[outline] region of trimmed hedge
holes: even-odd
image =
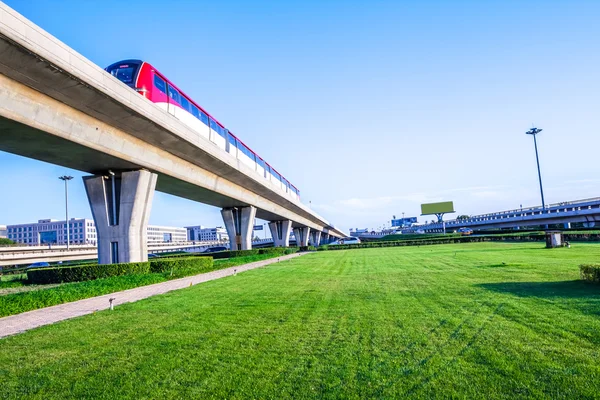
[[[145,274],[150,272],[150,262],[140,262],[138,263],[125,263],[102,265],[94,264],[70,267],[56,268],[46,268],[27,271],[27,278],[30,283],[37,284],[62,283],[71,282],[85,281],[124,275],[139,274]]]
[[[274,247],[270,248],[265,248],[259,249],[259,254],[264,254],[277,256],[280,255],[286,255],[295,253],[299,251],[299,247],[291,247],[287,248],[281,247]]]
[[[301,250],[297,247],[291,247],[287,248],[279,247],[269,247],[271,248],[266,248],[247,250],[234,250],[218,252],[212,253],[212,258],[217,259],[233,258],[264,254],[276,256],[279,255],[285,255],[295,253]]]
[[[308,246],[302,246],[298,249],[301,251],[315,251],[318,249],[314,246],[310,245]]]
[[[260,250],[258,249],[254,249],[250,250],[231,250],[212,253],[212,257],[215,259],[233,258],[237,257],[241,257],[253,255],[258,255]]]
[[[580,275],[582,280],[595,283],[600,283],[600,264],[584,264],[580,266]]]
[[[374,248],[385,247],[408,246],[434,245],[439,244],[469,243],[476,242],[490,242],[494,241],[511,242],[530,242],[545,241],[545,233],[537,233],[530,235],[515,235],[511,234],[501,235],[484,235],[472,236],[444,235],[440,234],[436,236],[430,236],[419,240],[415,239],[388,241],[379,240],[371,241],[365,241],[359,244],[337,245],[326,245],[322,246],[317,250],[341,250],[359,248]],[[565,240],[568,238],[565,235]]]
[[[156,273],[185,270],[194,269],[210,269],[213,265],[213,257],[205,257],[191,256],[193,257],[182,258],[176,257],[178,258],[153,259],[150,263],[150,272]]]

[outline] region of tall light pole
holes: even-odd
[[[541,174],[540,169],[539,159],[537,147],[536,135],[542,131],[542,129],[539,129],[534,127],[525,133],[531,135],[532,135],[534,139],[534,143],[536,158],[538,175],[540,188],[541,197],[542,203],[542,208],[544,214],[546,210],[543,191]]]
[[[69,230],[70,229],[68,215],[68,181],[69,181],[74,178],[71,176],[64,175],[59,177],[59,179],[64,181],[65,185],[65,205],[66,221],[67,243],[67,250],[69,250],[70,239],[70,235]]]

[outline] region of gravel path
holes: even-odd
[[[24,332],[28,330],[60,321],[81,316],[109,308],[109,299],[114,298],[113,305],[117,306],[121,304],[138,301],[153,296],[184,288],[201,283],[221,278],[245,271],[262,267],[274,263],[291,259],[308,253],[295,253],[270,259],[237,266],[151,285],[144,286],[114,293],[31,311],[11,316],[0,318],[0,338]]]

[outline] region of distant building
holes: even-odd
[[[7,230],[7,226],[5,225],[0,225],[0,238],[8,238],[7,234],[8,234]]]
[[[396,219],[395,216],[394,217],[391,221],[391,226],[394,227],[409,227],[416,223],[417,223],[417,217],[409,217]]]
[[[183,242],[187,241],[187,233],[186,228],[171,227],[161,226],[148,226],[147,231],[147,240],[148,244],[155,243],[170,243]]]
[[[50,244],[65,245],[67,242],[67,224],[65,220],[44,219],[34,223],[11,225],[7,225],[7,237],[17,243],[29,245],[45,245]],[[73,218],[69,220],[69,242],[72,244],[85,244],[96,245],[98,239],[94,221],[90,219]],[[187,232],[185,228],[168,227],[158,226],[148,226],[147,231],[147,237],[148,243],[179,242],[185,242],[187,239]]]
[[[201,225],[186,227],[187,231],[187,241],[228,241],[229,239],[226,229],[222,227],[208,228]]]
[[[360,229],[359,228],[353,229],[351,227],[350,232],[350,236],[354,237],[358,237],[362,235],[368,234],[369,232],[368,228]]]
[[[12,225],[7,225],[7,230],[8,238],[17,243],[29,245],[60,244],[67,244],[67,224],[65,220],[42,219],[35,223]],[[70,243],[75,244],[95,244],[97,240],[96,232],[93,220],[73,218],[69,220],[69,229]]]

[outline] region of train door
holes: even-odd
[[[175,110],[177,106],[175,105],[173,100],[177,99],[177,98],[179,94],[176,89],[174,89],[169,83],[167,86],[168,93],[167,94],[167,111],[174,116],[175,116]]]

